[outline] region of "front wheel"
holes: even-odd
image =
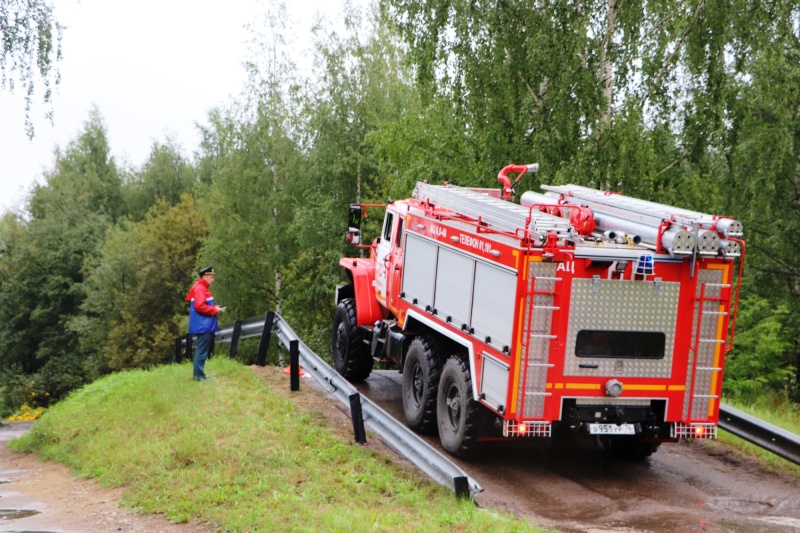
[[[458,456],[467,457],[475,453],[477,445],[479,414],[477,402],[473,399],[472,392],[471,374],[466,362],[460,356],[451,356],[444,366],[440,380],[437,401],[437,413],[440,441],[445,450]]]
[[[332,359],[337,372],[351,382],[361,382],[369,376],[372,370],[373,362],[367,346],[364,342],[363,334],[357,325],[355,301],[351,298],[347,298],[340,301],[338,305],[334,316],[332,336]]]

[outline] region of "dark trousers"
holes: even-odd
[[[204,368],[205,362],[208,357],[211,340],[213,333],[197,334],[195,357],[194,355],[194,365],[193,376],[195,380],[201,380],[206,379]]]

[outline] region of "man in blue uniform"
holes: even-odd
[[[190,303],[189,333],[197,336],[193,375],[195,380],[199,381],[208,379],[204,371],[205,362],[208,356],[212,337],[218,329],[217,314],[225,311],[225,308],[215,305],[214,298],[209,289],[210,285],[214,282],[215,275],[212,265],[199,271],[199,278],[189,292],[186,298]]]

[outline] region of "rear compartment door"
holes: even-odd
[[[672,373],[680,284],[676,282],[587,279],[573,279],[564,364],[564,376],[631,377],[669,378]]]

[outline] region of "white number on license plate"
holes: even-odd
[[[635,435],[635,429],[633,424],[622,424],[620,425],[612,424],[589,423],[588,426],[590,435],[611,435],[615,434],[630,435]]]

